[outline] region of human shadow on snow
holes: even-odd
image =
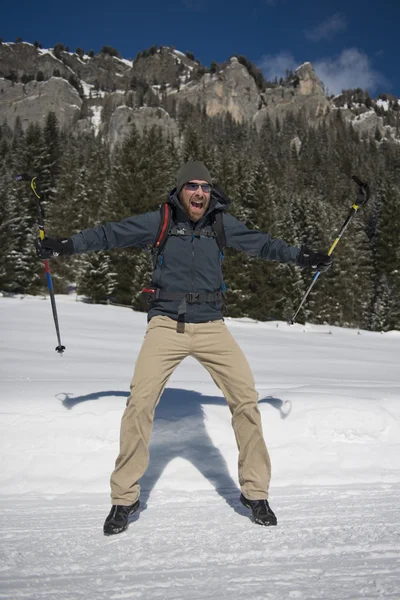
[[[174,388],[165,388],[155,412],[154,427],[150,447],[150,464],[145,474],[141,479],[141,506],[145,508],[151,492],[167,466],[173,459],[180,457],[192,463],[198,470],[213,486],[217,492],[234,511],[242,515],[249,512],[238,502],[240,493],[236,482],[232,479],[225,459],[208,434],[205,424],[206,416],[203,409],[204,405],[226,406],[227,410],[227,419],[231,417],[224,397],[206,396],[194,391]],[[57,397],[63,396],[62,403],[68,410],[80,403],[106,397],[129,397],[129,392],[109,390],[75,397],[69,394],[58,394]],[[282,418],[286,418],[290,411],[291,404],[271,396],[260,399],[258,403],[267,403],[279,411]],[[232,443],[234,443],[234,435],[232,430]]]

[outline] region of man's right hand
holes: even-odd
[[[37,256],[42,259],[56,258],[61,255],[72,254],[73,252],[73,243],[71,238],[45,238],[36,244],[36,248]]]

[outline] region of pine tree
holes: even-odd
[[[371,326],[376,328],[377,322],[385,330],[398,328],[400,324],[400,241],[400,236],[398,222],[400,211],[400,190],[395,187],[390,171],[388,172],[386,180],[382,182],[379,192],[380,198],[380,208],[375,225],[378,234],[372,240],[374,252],[375,262],[375,291],[373,299]]]
[[[1,194],[0,209],[0,290],[5,290],[12,278],[12,264],[6,260],[10,249],[10,224],[11,220],[10,199],[8,193],[9,176],[8,174],[6,162],[6,157],[4,154],[2,163],[0,167],[0,187],[5,192]]]
[[[39,236],[31,212],[31,194],[26,185],[20,184],[8,174],[4,179],[5,186],[4,191],[7,198],[7,204],[3,212],[5,219],[2,223],[2,229],[6,238],[6,246],[3,250],[4,266],[2,270],[2,282],[1,287],[6,291],[16,293],[36,293],[40,286],[40,264],[36,256],[35,241]]]
[[[81,257],[80,268],[80,272],[77,290],[78,294],[84,295],[93,303],[99,303],[109,300],[115,288],[116,282],[116,274],[112,272],[110,255],[103,252],[101,253],[93,253],[87,254]]]
[[[61,142],[58,121],[54,112],[49,112],[43,131],[44,151],[40,166],[40,178],[41,190],[48,204],[52,203],[56,194],[56,183],[59,176],[61,152]]]

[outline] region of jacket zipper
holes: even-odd
[[[192,225],[191,224],[192,233],[192,237],[191,241],[192,245],[192,287],[191,291],[194,292],[194,271],[195,273],[194,266],[194,229]]]

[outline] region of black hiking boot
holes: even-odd
[[[240,500],[244,506],[252,510],[253,519],[255,523],[266,526],[273,526],[277,525],[277,519],[274,513],[270,507],[267,500],[249,500],[241,493]]]
[[[129,522],[129,517],[137,511],[140,505],[139,499],[136,502],[129,506],[113,505],[110,512],[107,517],[105,521],[103,529],[104,535],[111,535],[120,533],[127,529]]]

